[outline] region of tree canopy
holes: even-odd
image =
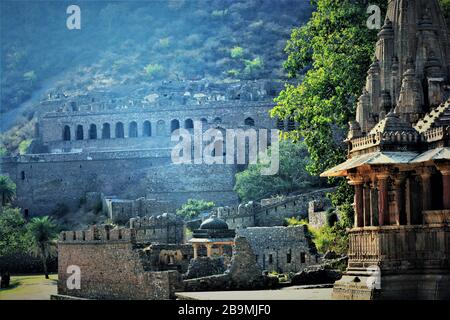
[[[16,190],[16,185],[9,177],[5,176],[0,176],[0,187],[1,201],[1,205],[4,206],[10,203],[14,199]]]
[[[367,71],[373,59],[377,30],[368,30],[366,23],[369,16],[366,11],[368,6],[361,1],[349,0],[313,0],[316,10],[307,24],[293,30],[285,49],[288,57],[284,64],[289,76],[301,82],[297,85],[288,84],[275,100],[277,104],[270,114],[281,119],[293,118],[298,124],[297,129],[286,134],[286,137],[294,140],[303,139],[311,158],[306,170],[315,176],[346,159],[346,147],[343,142],[348,123],[355,115],[357,97],[361,94]],[[339,190],[334,197],[334,205],[345,205],[348,210],[352,194],[345,183],[341,182]],[[370,2],[380,6],[385,13],[386,1],[379,0]],[[304,70],[308,70],[302,80],[298,77]]]
[[[204,201],[206,200],[189,199],[181,208],[176,211],[177,214],[185,218],[194,218],[204,211],[206,211],[210,209],[216,205],[212,202]]]
[[[276,175],[271,176],[265,175],[261,175],[261,170],[265,164],[260,164],[251,165],[245,170],[236,174],[236,180],[235,189],[242,201],[246,201],[255,200],[277,194],[286,194],[294,191],[305,190],[305,189],[318,186],[320,182],[318,177],[311,176],[305,169],[309,162],[309,156],[305,144],[302,142],[294,143],[290,140],[285,140],[280,142],[279,151],[279,160],[280,164],[279,171]]]

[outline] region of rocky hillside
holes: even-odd
[[[312,11],[308,0],[160,0],[154,1],[78,1],[81,11],[81,30],[69,30],[66,26],[67,8],[71,3],[64,1],[1,1],[1,92],[2,132],[9,131],[2,141],[10,151],[15,151],[20,142],[28,137],[34,113],[33,107],[43,95],[62,93],[66,96],[94,91],[112,91],[131,86],[137,87],[163,80],[183,81],[188,80],[233,81],[247,79],[284,79],[282,64],[285,58],[283,50],[292,28],[307,21]]]

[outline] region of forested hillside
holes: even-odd
[[[309,0],[166,0],[162,1],[78,1],[81,11],[81,30],[70,30],[66,27],[67,7],[73,2],[61,1],[1,1],[1,112],[17,108],[45,84],[51,89],[53,83],[48,84],[49,79],[57,79],[60,91],[106,89],[122,85],[133,85],[163,79],[189,80],[206,78],[215,80],[232,79],[283,78],[283,50],[291,29],[307,21],[311,12]]]

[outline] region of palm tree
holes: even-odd
[[[46,216],[41,217],[36,217],[32,218],[28,225],[28,229],[31,235],[32,245],[31,249],[32,253],[41,258],[46,279],[49,279],[47,267],[47,261],[48,257],[54,254],[55,243],[57,232],[57,226],[54,220]]]
[[[0,176],[0,193],[2,198],[1,201],[1,205],[4,206],[9,203],[14,199],[16,190],[16,186],[15,184],[9,177],[5,176]]]

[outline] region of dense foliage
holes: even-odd
[[[0,256],[5,256],[16,253],[21,252],[27,252],[28,248],[30,244],[30,237],[28,232],[27,232],[25,219],[22,216],[19,209],[15,208],[8,207],[4,207],[0,212]]]
[[[279,150],[279,170],[277,174],[272,176],[266,175],[261,175],[261,169],[266,165],[259,163],[260,164],[251,165],[245,170],[236,174],[236,182],[234,190],[237,192],[242,201],[256,200],[261,198],[275,195],[286,194],[295,191],[301,191],[313,187],[319,186],[320,182],[319,178],[311,176],[305,169],[309,163],[309,156],[305,144],[301,142],[295,143],[289,140],[280,141]]]
[[[204,201],[206,200],[189,199],[181,208],[176,211],[177,214],[185,218],[189,219],[197,217],[199,214],[210,209],[216,205],[212,202]]]
[[[293,30],[285,50],[289,54],[284,66],[292,77],[298,77],[304,69],[309,69],[300,85],[287,85],[276,100],[277,105],[272,111],[272,115],[282,118],[294,118],[299,125],[297,130],[285,135],[293,139],[303,138],[312,159],[307,168],[310,173],[317,175],[329,168],[345,160],[346,148],[343,142],[348,123],[355,115],[356,99],[361,93],[367,72],[373,57],[377,31],[367,29],[366,22],[369,16],[366,12],[367,4],[352,0],[315,0],[316,10],[307,24]],[[339,185],[338,191],[333,198],[333,202],[347,213],[351,212],[352,192],[343,180]],[[370,3],[380,5],[384,12],[386,1],[374,1]]]
[[[0,187],[1,205],[4,206],[11,203],[15,196],[16,189],[16,185],[9,177],[5,176],[0,176]]]
[[[294,217],[286,219],[287,226],[291,226],[306,225],[311,238],[315,245],[319,253],[323,254],[329,251],[333,251],[338,254],[343,255],[347,254],[348,246],[348,236],[346,230],[345,222],[341,221],[333,221],[332,219],[328,219],[327,224],[319,228],[315,228],[308,224],[308,221],[305,219],[301,219]],[[328,218],[333,217],[330,214]]]

